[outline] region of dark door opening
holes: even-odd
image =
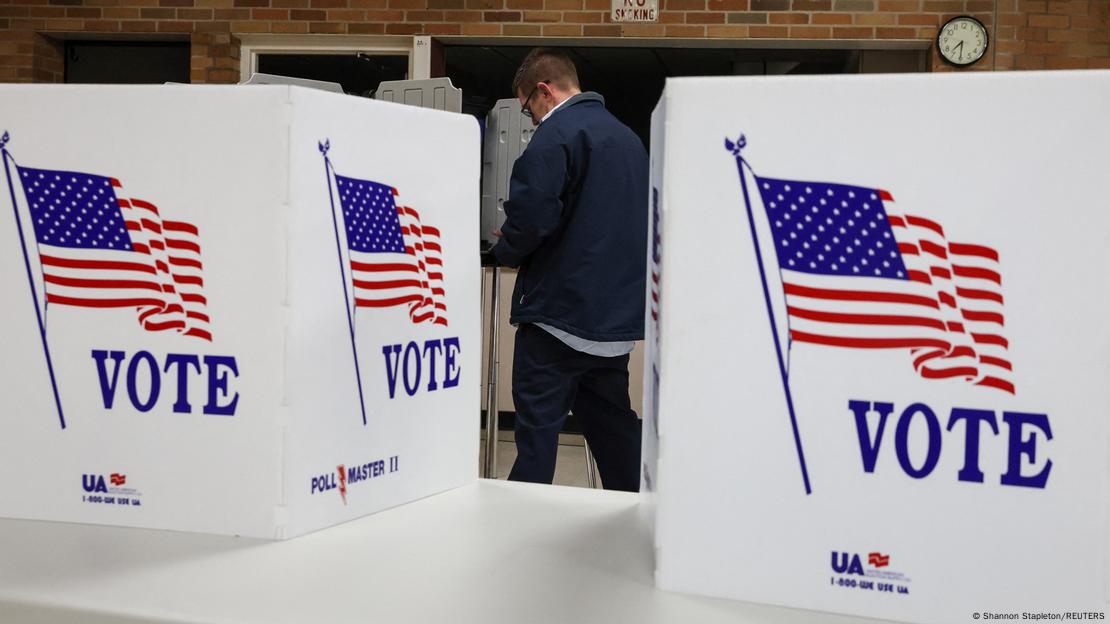
[[[403,80],[408,77],[408,57],[404,55],[383,55],[349,52],[336,54],[260,54],[258,58],[258,72],[269,74],[339,83],[347,94],[371,97],[382,81]]]
[[[607,108],[637,133],[648,147],[650,132],[650,116],[662,92],[665,78],[685,76],[778,75],[789,74],[840,74],[866,72],[876,54],[898,57],[899,61],[883,67],[915,71],[925,66],[916,60],[924,51],[890,51],[775,49],[585,47],[564,47],[576,65],[583,90],[597,91],[605,97]],[[464,92],[464,112],[484,118],[496,100],[511,97],[510,86],[515,72],[531,46],[477,46],[444,44],[446,75]]]
[[[75,41],[65,41],[65,67],[64,74],[66,83],[123,84],[159,84],[167,82],[190,83],[190,45],[188,41],[168,41],[150,42],[128,41]]]

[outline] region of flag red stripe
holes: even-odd
[[[931,379],[941,379],[957,377],[968,377],[973,378],[978,375],[977,369],[973,367],[955,367],[947,369],[937,369],[923,368],[918,371],[924,378]]]
[[[788,306],[787,310],[790,315],[798,318],[831,323],[867,325],[898,326],[914,326],[927,327],[944,331],[946,328],[943,322],[932,318],[896,315],[857,314],[824,312],[817,311]]]
[[[166,243],[170,249],[182,249],[194,252],[200,254],[200,248],[197,244],[190,242],[174,239],[166,239]]]
[[[939,309],[937,301],[923,296],[909,295],[897,293],[826,289],[816,288],[784,283],[785,294],[812,298],[850,301],[866,301],[900,303],[910,304]]]
[[[956,290],[956,294],[961,297],[972,299],[977,299],[994,301],[1001,304],[1004,302],[1001,294],[993,292],[976,289],[968,289],[957,287]]]
[[[944,235],[943,228],[937,223],[933,221],[919,217],[906,215],[905,219],[907,224],[930,229],[943,237]]]
[[[1008,341],[1002,336],[991,334],[972,333],[971,335],[973,340],[977,343],[982,344],[991,344],[1008,348]]]
[[[165,220],[162,225],[164,229],[168,231],[183,232],[198,236],[199,232],[198,228],[191,224],[183,222]]]
[[[69,287],[82,288],[125,289],[130,288],[152,290],[161,292],[162,288],[158,283],[136,280],[104,280],[75,278],[65,277],[44,273],[43,278],[45,282]]]
[[[995,261],[999,261],[999,255],[994,249],[984,246],[970,244],[956,243],[949,243],[949,249],[953,254],[983,257]]]
[[[963,277],[990,280],[1001,285],[1001,277],[999,273],[986,269],[954,265],[953,269],[956,276]]]
[[[357,271],[372,272],[407,271],[413,272],[417,272],[418,268],[413,264],[389,263],[373,264],[354,261],[352,259],[351,264],[352,269]]]
[[[1011,394],[1015,393],[1014,385],[1010,382],[994,377],[988,376],[976,382],[977,385],[992,387],[1003,390]]]
[[[418,280],[401,280],[379,281],[369,281],[354,279],[353,283],[356,287],[369,290],[383,290],[397,288],[415,287],[419,288],[423,284]]]
[[[61,296],[47,293],[47,303],[53,303],[81,307],[104,308],[151,306],[160,306],[164,303],[159,299],[147,298],[109,299],[89,299]]]
[[[960,310],[963,318],[970,321],[987,322],[992,322],[1000,325],[1004,325],[1004,318],[1002,314],[993,312],[966,310]]]
[[[982,363],[996,366],[1008,370],[1012,370],[1012,364],[1008,361],[1004,359],[985,355],[979,358]]]
[[[152,274],[156,274],[156,270],[152,266],[136,263],[115,261],[83,260],[60,258],[41,254],[40,259],[43,264],[57,267],[102,270],[138,271]]]
[[[900,348],[931,347],[945,349],[949,349],[949,344],[943,340],[923,338],[851,338],[832,336],[827,336],[791,330],[791,338],[796,341],[833,346],[856,348]]]
[[[920,240],[919,242],[921,250],[925,252],[940,258],[947,259],[947,251],[945,248],[930,241],[924,240]]]
[[[421,302],[423,298],[419,295],[408,295],[408,296],[377,300],[373,300],[360,298],[355,298],[355,303],[356,307],[369,307],[376,308],[389,307],[411,302]]]

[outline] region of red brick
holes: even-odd
[[[751,0],[751,9],[759,11],[783,11],[791,9],[789,0]]]
[[[855,16],[855,23],[861,25],[873,26],[880,25],[893,25],[897,23],[897,18],[895,15],[887,14],[876,14],[859,14]]]
[[[518,11],[488,11],[483,13],[483,21],[488,22],[520,22],[522,19],[522,13]]]
[[[921,0],[880,0],[878,10],[886,12],[907,12],[920,11],[922,2]]]
[[[297,20],[322,21],[326,19],[326,11],[321,10],[294,9],[290,11],[290,19]]]
[[[407,11],[405,17],[406,21],[413,22],[439,22],[444,21],[444,12],[440,11],[434,11],[423,10],[419,11]],[[333,12],[329,12],[329,20],[330,18],[330,14]]]
[[[176,18],[186,20],[211,20],[213,16],[213,9],[208,9],[183,8],[177,10]],[[106,12],[112,9],[105,9]]]
[[[523,16],[523,20],[526,22],[535,22],[558,23],[562,21],[562,14],[554,11],[524,11]]]
[[[409,35],[421,34],[424,28],[424,24],[415,24],[394,23],[390,24],[386,24],[386,34]]]
[[[103,17],[110,19],[136,19],[140,17],[140,12],[138,8],[105,8],[103,11]]]
[[[156,32],[157,28],[157,23],[153,21],[127,21],[122,23],[121,29],[125,32],[143,33],[152,32]]]
[[[695,12],[690,12],[686,14],[686,23],[691,24],[721,24],[725,23],[725,13]]]
[[[253,9],[250,16],[254,19],[259,20],[278,21],[290,19],[290,10],[281,8],[277,9],[266,8],[264,9]]]
[[[1046,40],[1046,31],[1042,29],[1032,28],[1019,28],[1017,35],[1019,39],[1027,41],[1042,41]]]
[[[465,8],[465,0],[427,0],[427,7],[430,9],[461,9]]]
[[[882,39],[917,39],[917,30],[912,28],[890,27],[878,27],[876,30],[876,37]]]
[[[390,10],[368,10],[366,13],[366,20],[372,22],[401,22],[404,18],[404,14],[402,11]]]
[[[341,23],[329,22],[309,22],[309,33],[334,34],[339,34],[346,33],[346,25]],[[406,35],[411,33],[402,33]]]
[[[269,32],[270,30],[270,22],[252,21],[233,21],[230,28],[236,32],[250,33]]]
[[[159,6],[164,7],[194,7],[194,0],[159,0]]]
[[[622,25],[622,31],[621,33],[623,37],[661,37],[665,35],[665,25],[654,23],[633,23]]]
[[[1045,61],[1044,57],[1026,55],[1023,55],[1015,57],[1015,67],[1019,69],[1044,69]]]
[[[175,9],[169,8],[142,8],[140,12],[143,19],[171,19],[175,17],[176,13]]]
[[[507,24],[502,27],[502,34],[506,36],[540,36],[542,33],[542,28],[540,25],[528,24]]]
[[[847,14],[837,13],[817,13],[812,16],[812,24],[837,25],[846,25],[852,23],[852,16]]]
[[[310,0],[310,8],[336,9],[341,8],[348,8],[348,0]]]
[[[754,25],[749,27],[749,33],[752,38],[787,38],[789,31],[787,27],[783,26],[756,26]]]
[[[809,23],[809,15],[805,13],[776,13],[769,13],[769,22],[772,24],[805,24]]]
[[[1041,15],[1030,15],[1028,18],[1028,26],[1036,28],[1057,28],[1055,29],[1067,28],[1069,24],[1069,19],[1067,16],[1053,15]]]
[[[711,38],[745,39],[749,37],[749,28],[746,26],[709,26],[706,35]]]
[[[1090,59],[1083,57],[1048,57],[1045,61],[1045,69],[1084,69],[1090,67]]]
[[[454,23],[459,23],[480,22],[482,17],[480,12],[474,11],[448,11],[444,13],[446,21]]]
[[[464,24],[462,28],[462,34],[469,36],[484,36],[499,35],[501,32],[501,27],[497,24],[486,24]]]
[[[425,33],[431,35],[457,35],[461,34],[461,24],[429,24],[425,26]]]
[[[769,20],[769,14],[761,12],[745,12],[741,13],[729,13],[725,21],[730,24],[767,24]]]
[[[348,25],[348,33],[353,34],[384,34],[385,30],[385,24],[377,23],[353,23]]]
[[[101,17],[102,10],[99,8],[75,8],[67,8],[65,11],[65,16],[72,18],[88,18],[97,19]]]
[[[665,28],[665,37],[672,37],[695,38],[704,36],[706,32],[706,28],[702,26],[682,25],[667,25]],[[731,28],[729,27],[719,27],[709,27],[712,28]]]
[[[1110,44],[1094,43],[1072,43],[1067,45],[1067,50],[1069,54],[1077,56],[1098,57],[1103,57],[1110,56]]]
[[[163,32],[182,33],[193,32],[193,24],[194,23],[174,20],[163,20],[158,23],[158,32]]]
[[[587,25],[583,27],[583,32],[584,36],[591,37],[595,36],[602,37],[614,37],[619,36],[621,27],[618,25],[607,24],[605,25]]]
[[[922,9],[927,12],[937,12],[950,13],[963,12],[965,8],[963,0],[924,0]]]
[[[267,7],[271,4],[269,0],[234,0],[233,4],[232,6],[241,8],[260,7]]]
[[[940,16],[936,14],[905,14],[898,16],[898,24],[903,25],[939,26],[940,22]]]
[[[1061,55],[1065,53],[1066,49],[1066,44],[1062,43],[1028,42],[1025,47],[1025,54],[1042,55]]]
[[[564,22],[571,23],[597,23],[601,21],[602,17],[602,13],[592,12],[568,12],[563,14]]]
[[[1047,11],[1056,14],[1079,15],[1088,15],[1091,8],[1091,2],[1097,2],[1100,0],[1050,0]]]
[[[832,9],[832,0],[793,0],[791,7],[794,11],[828,11]]]
[[[1050,30],[1047,34],[1047,39],[1050,41],[1066,41],[1074,43],[1087,41],[1087,30]]]
[[[749,0],[708,0],[707,7],[709,11],[745,11],[749,9]]]
[[[582,27],[577,25],[544,25],[542,32],[543,36],[562,37],[578,37],[582,35]]]
[[[790,28],[790,38],[815,39],[827,39],[831,37],[832,30],[828,27],[808,26],[794,26]]]
[[[869,27],[835,27],[833,30],[833,38],[842,39],[856,39],[865,40],[874,38],[874,29]]]
[[[706,0],[662,0],[661,5],[662,3],[664,9],[669,11],[674,10],[705,10],[707,5]]]
[[[544,0],[506,0],[505,7],[509,9],[524,10],[535,10],[542,9],[544,4]]]
[[[218,20],[249,20],[251,17],[251,10],[242,8],[238,9],[214,9],[214,18]]]

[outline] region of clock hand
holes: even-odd
[[[963,52],[963,47],[964,43],[965,42],[961,41],[956,48],[960,51],[959,61],[960,59],[962,62]]]

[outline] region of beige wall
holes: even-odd
[[[509,317],[512,291],[515,283],[516,270],[502,269],[499,299],[500,303],[499,366],[498,379],[499,383],[498,404],[498,411],[513,411],[511,384],[512,358],[515,338],[515,329],[509,323]],[[482,324],[482,409],[486,409],[487,357],[488,358],[490,301],[492,274],[491,270],[485,270],[483,277]],[[631,356],[629,368],[630,384],[629,392],[633,409],[641,415],[642,396],[643,346],[642,340],[637,345]]]

